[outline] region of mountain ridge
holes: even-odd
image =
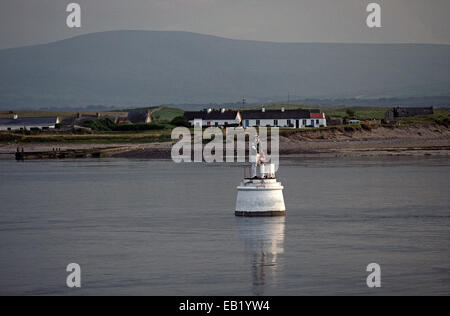
[[[144,106],[168,103],[213,103],[236,102],[245,96],[252,102],[266,102],[283,99],[289,94],[303,98],[352,98],[362,96],[367,98],[386,97],[404,97],[450,95],[450,45],[426,44],[283,43],[239,40],[188,32],[174,31],[141,31],[123,30],[86,34],[51,43],[0,50],[0,107],[5,108],[29,107],[82,106],[94,104],[129,106]]]
[[[310,41],[304,42],[281,42],[273,41],[251,40],[230,38],[222,36],[210,34],[206,34],[188,31],[170,30],[159,30],[121,29],[116,30],[102,31],[76,35],[67,38],[43,43],[19,46],[0,49],[0,53],[2,51],[18,49],[22,48],[43,46],[73,40],[82,37],[93,36],[101,34],[114,33],[140,32],[147,33],[151,32],[158,33],[175,33],[195,35],[203,37],[208,37],[225,40],[247,42],[277,44],[327,44],[350,45],[387,45],[385,46],[394,45],[435,46],[450,46],[450,43],[429,43],[413,42],[384,43],[364,42],[314,42]]]

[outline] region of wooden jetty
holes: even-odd
[[[25,152],[23,148],[17,148],[15,155],[15,159],[20,161],[25,160],[31,160],[54,159],[67,159],[90,158],[100,158],[109,157],[114,154],[129,151],[135,149],[134,147],[105,147],[103,148],[81,149],[72,149],[62,150],[59,148],[55,148],[51,151],[33,152]]]

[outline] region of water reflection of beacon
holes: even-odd
[[[286,216],[286,211],[283,194],[283,186],[277,180],[275,176],[275,165],[270,163],[265,163],[265,156],[264,152],[260,152],[260,141],[258,136],[256,136],[250,148],[250,161],[252,165],[249,175],[245,174],[242,182],[237,188],[238,191],[235,216],[239,216],[254,217],[258,216],[262,217],[267,216]]]

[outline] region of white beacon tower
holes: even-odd
[[[237,190],[238,190],[235,215],[237,216],[252,217],[285,216],[286,214],[283,192],[284,187],[277,180],[275,174],[275,165],[270,163],[265,163],[265,156],[264,152],[260,153],[259,146],[260,141],[257,135],[250,148],[250,161],[252,164],[250,174],[244,178]]]

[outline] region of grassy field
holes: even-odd
[[[183,116],[184,112],[183,110],[175,108],[167,107],[160,107],[152,112],[152,120],[157,123],[167,123],[171,121],[176,117],[181,116]]]
[[[15,143],[19,144],[34,143],[74,144],[128,144],[151,143],[171,141],[171,129],[163,129],[165,130],[138,132],[97,132],[93,134],[74,134],[52,133],[33,134],[29,135],[18,133],[0,132],[0,143]]]

